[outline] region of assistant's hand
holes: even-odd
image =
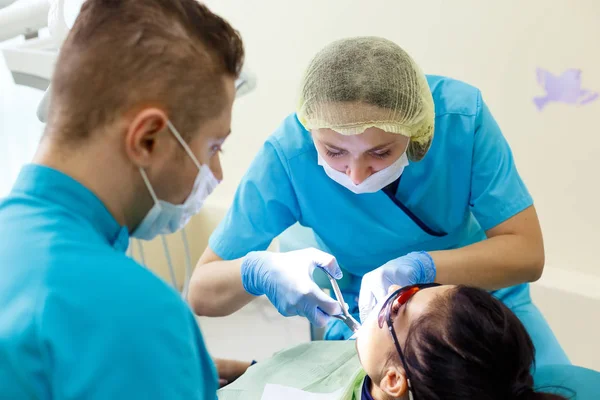
[[[325,326],[331,315],[338,315],[342,313],[340,304],[323,292],[313,280],[312,273],[317,266],[321,267],[337,279],[342,278],[342,272],[335,258],[331,255],[316,249],[312,248],[284,253],[260,252],[251,252],[243,259],[241,269],[242,282],[245,290],[254,296],[266,295],[271,302],[283,316],[293,316],[298,315],[306,317],[313,324],[320,327]]]
[[[420,283],[430,283],[434,281],[436,274],[436,269],[433,260],[429,254],[425,252],[414,252],[404,256],[390,261],[378,268],[364,275],[362,279],[359,297],[359,303],[360,319],[363,322],[379,301],[385,300],[389,287],[393,285],[405,286]]]
[[[218,373],[219,379],[219,386],[222,387],[233,382],[238,378],[251,366],[251,362],[242,361],[225,359],[215,358],[214,361]]]

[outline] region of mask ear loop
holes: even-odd
[[[183,229],[182,231],[182,237],[185,251],[186,271],[186,275],[184,283],[182,296],[185,298],[187,294],[191,272],[191,263],[189,251],[189,246]],[[168,266],[172,285],[178,291],[176,276],[171,257],[167,241],[164,235],[161,235],[161,241]],[[167,125],[176,139],[181,145],[192,160],[199,170],[201,170],[201,166],[193,153],[187,144],[183,139],[177,130],[170,121],[167,121]],[[140,172],[146,186],[155,204],[160,203],[153,188],[143,168],[140,168]],[[139,240],[137,241],[143,266],[147,267],[144,255],[142,245]]]
[[[182,293],[182,298],[186,301],[189,289],[189,285],[191,278],[192,273],[191,260],[189,245],[186,232],[185,227],[181,229],[181,235],[184,248],[185,262],[185,278]]]
[[[169,249],[166,239],[164,235],[161,235],[161,240],[169,269],[170,276],[172,284],[173,287],[177,290],[178,290],[177,285],[177,283],[175,271],[173,266]]]
[[[143,180],[155,204],[159,204],[159,201],[153,188],[149,181],[149,180],[146,173],[144,169],[140,167],[139,169]]]
[[[143,266],[147,268],[146,260],[145,259],[145,255],[144,251],[143,246],[140,240],[136,240],[137,245],[139,254],[140,255],[141,263]]]
[[[172,123],[168,120],[167,121],[167,125],[170,130],[175,137],[195,164],[197,167],[200,171],[202,166],[199,162],[196,157],[193,153],[188,145],[183,139],[182,137]]]

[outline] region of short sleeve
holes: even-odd
[[[487,231],[512,217],[532,205],[533,201],[516,168],[511,150],[499,127],[487,106],[479,96],[475,130],[473,153],[470,201],[471,210],[483,229]]]
[[[251,251],[266,250],[273,239],[299,219],[299,209],[297,199],[289,178],[287,160],[281,153],[276,140],[272,138],[266,142],[253,161],[237,189],[232,206],[209,240],[209,246],[217,255],[226,260],[236,259],[244,256]]]
[[[81,263],[82,274],[57,272],[50,279],[54,281],[41,309],[39,325],[40,338],[51,384],[53,399],[179,399],[215,400],[218,382],[215,368],[206,348],[194,316],[178,294],[148,270],[129,261],[121,261],[110,258],[103,261],[114,263],[103,269],[95,264],[91,268]]]

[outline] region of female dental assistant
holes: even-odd
[[[312,282],[312,271],[318,265],[340,279],[342,266],[356,284],[345,293],[351,311],[364,317],[385,294],[390,286],[432,282],[478,286],[490,290],[519,316],[536,344],[538,365],[569,362],[542,315],[531,301],[528,283],[540,278],[544,263],[543,240],[533,201],[516,169],[509,146],[477,88],[449,78],[424,75],[408,54],[395,44],[382,38],[366,37],[340,40],[327,46],[314,57],[304,78],[297,113],[289,116],[263,146],[239,186],[232,207],[213,235],[192,280],[189,300],[197,314],[213,316],[229,314],[264,293],[283,315],[303,315],[319,326],[329,322],[327,339],[345,339],[352,333],[328,316],[341,312],[338,305]],[[275,237],[296,222],[313,230],[319,248],[277,254],[264,251]],[[354,301],[360,284],[359,305]]]

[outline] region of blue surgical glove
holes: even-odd
[[[429,254],[425,252],[414,252],[404,256],[390,261],[378,268],[364,275],[362,279],[359,297],[360,322],[364,322],[366,318],[375,307],[379,303],[385,300],[390,286],[394,285],[405,286],[420,283],[430,283],[434,281],[436,274],[436,269],[433,260]]]
[[[256,296],[265,295],[283,316],[304,316],[313,324],[320,327],[325,326],[329,320],[331,315],[338,315],[342,313],[341,305],[332,298],[324,293],[314,281],[312,275],[314,270],[317,266],[323,268],[335,278],[339,280],[342,276],[342,272],[334,256],[313,248],[283,253],[275,253],[262,251],[249,253],[242,261],[241,272],[243,286],[248,293]]]

